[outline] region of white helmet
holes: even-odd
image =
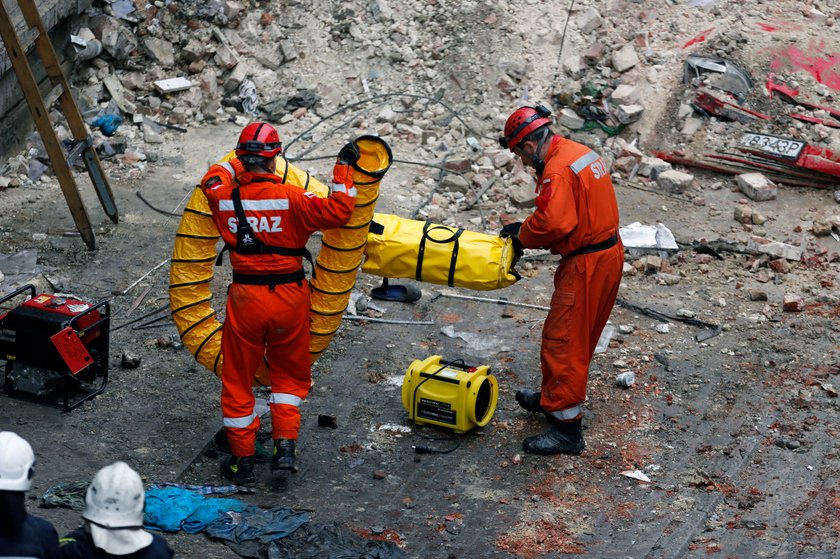
[[[122,555],[132,553],[149,545],[152,540],[152,535],[142,529],[145,499],[143,483],[138,473],[123,462],[116,462],[101,469],[94,478],[86,493],[86,505],[82,517],[90,523],[91,534],[95,545],[111,554]]]
[[[34,472],[33,468],[35,461],[34,453],[29,443],[18,435],[9,431],[1,431],[0,436],[0,491],[28,491],[31,486],[31,480]]]

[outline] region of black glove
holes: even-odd
[[[351,141],[344,145],[339,152],[337,159],[338,163],[341,164],[356,165],[360,156],[360,152],[358,147],[355,142]]]
[[[515,223],[510,223],[502,227],[499,236],[503,238],[510,237],[518,237],[523,222],[513,222]]]

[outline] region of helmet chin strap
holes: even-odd
[[[545,162],[540,155],[541,154],[546,141],[549,135],[548,133],[548,129],[546,128],[535,148],[534,155],[531,159],[534,167],[538,175],[542,174],[545,166]]]

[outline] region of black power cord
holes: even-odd
[[[466,370],[465,362],[461,359],[455,359],[446,362],[424,379],[414,388],[411,405],[412,433],[416,436],[427,440],[440,441],[455,441],[455,444],[449,448],[441,449],[431,446],[423,444],[413,445],[412,447],[415,454],[448,454],[459,448],[461,442],[461,438],[457,436],[441,437],[436,437],[424,434],[417,430],[417,416],[416,399],[419,388],[426,382],[432,379],[441,372],[451,365],[459,364]]]

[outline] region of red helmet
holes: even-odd
[[[504,135],[498,139],[501,147],[513,150],[523,138],[535,130],[543,126],[551,124],[551,120],[548,117],[552,114],[549,109],[541,105],[534,107],[526,106],[520,108],[513,112],[507,120],[504,129]]]
[[[261,122],[255,122],[247,126],[242,130],[236,148],[235,152],[237,156],[250,155],[255,155],[263,157],[273,157],[282,152],[282,148],[278,133],[271,125]]]

